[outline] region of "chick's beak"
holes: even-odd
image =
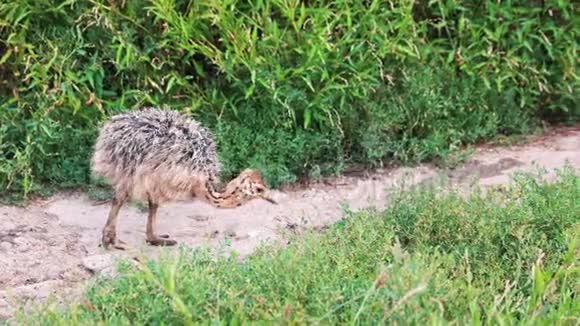
[[[267,194],[262,194],[264,195],[259,196],[263,199],[273,204],[278,205],[278,203]]]

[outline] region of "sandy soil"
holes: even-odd
[[[273,196],[280,204],[275,206],[263,201],[256,201],[235,210],[219,210],[199,202],[173,204],[162,207],[159,212],[158,227],[159,233],[166,233],[183,245],[191,246],[223,244],[226,239],[232,249],[245,256],[262,242],[280,239],[283,230],[295,231],[310,227],[321,227],[337,221],[343,215],[343,206],[355,210],[372,206],[380,208],[388,203],[388,192],[396,189],[403,183],[410,185],[436,180],[445,174],[453,184],[469,187],[475,183],[486,186],[505,183],[514,171],[533,171],[538,165],[552,172],[567,163],[580,168],[580,127],[554,130],[541,137],[537,137],[525,145],[499,148],[481,145],[467,162],[452,170],[441,170],[428,165],[371,172],[363,175],[336,178],[302,188],[276,191]],[[111,273],[115,256],[154,255],[159,252],[159,248],[147,246],[144,241],[146,213],[133,206],[124,206],[120,213],[119,236],[133,248],[129,251],[106,251],[99,247],[101,233],[109,208],[109,204],[95,204],[83,193],[56,195],[47,200],[33,202],[24,207],[0,206],[0,319],[9,317],[15,307],[27,302],[42,302],[48,298],[67,301],[79,294],[83,285],[96,274]]]

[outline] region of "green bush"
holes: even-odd
[[[542,119],[559,122],[579,120],[577,53],[579,19],[574,2],[566,0],[526,1],[309,1],[163,0],[135,1],[25,0],[0,2],[0,188],[25,194],[46,185],[77,186],[90,183],[87,162],[98,124],[111,114],[145,105],[166,105],[191,114],[216,132],[225,166],[224,177],[231,177],[241,166],[257,165],[267,170],[268,181],[274,185],[290,181],[309,171],[332,172],[349,163],[380,164],[386,160],[419,161],[443,157],[458,146],[496,135],[526,133]]]
[[[398,194],[384,212],[360,212],[352,214],[322,234],[307,234],[304,239],[293,239],[288,246],[265,246],[242,262],[234,256],[218,258],[206,250],[183,250],[180,255],[136,265],[124,264],[119,276],[112,280],[102,279],[87,290],[84,302],[62,310],[47,307],[36,314],[22,315],[18,321],[23,324],[55,325],[134,324],[247,324],[251,323],[300,324],[542,324],[573,324],[579,310],[577,297],[578,283],[578,229],[580,213],[580,177],[574,169],[562,170],[555,183],[547,183],[538,177],[522,176],[504,189],[465,197],[437,189],[420,189]]]

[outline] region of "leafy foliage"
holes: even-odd
[[[577,121],[579,117],[577,59],[579,18],[574,2],[566,0],[526,1],[345,1],[266,0],[262,1],[212,0],[87,1],[83,0],[0,1],[0,188],[27,194],[43,185],[76,186],[89,183],[88,158],[98,123],[113,113],[146,105],[166,105],[191,114],[215,131],[225,163],[224,177],[228,177],[241,167],[251,164],[263,167],[272,185],[290,181],[311,170],[334,172],[347,162],[378,164],[386,160],[417,161],[443,157],[460,145],[503,134],[525,133],[542,119],[554,121]]]

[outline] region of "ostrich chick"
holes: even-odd
[[[142,110],[124,113],[111,117],[100,129],[91,162],[91,167],[93,174],[104,178],[114,188],[114,196],[106,224],[102,233],[102,245],[107,249],[111,246],[118,249],[126,249],[125,243],[117,238],[116,227],[120,208],[129,199],[147,201],[149,209],[146,230],[146,240],[148,244],[158,246],[174,246],[177,242],[166,235],[156,235],[155,229],[158,205],[171,201],[200,199],[218,208],[230,208],[237,207],[255,198],[261,198],[275,204],[277,203],[268,196],[268,191],[259,172],[251,169],[246,169],[222,189],[217,190],[216,183],[220,170],[220,164],[217,157],[215,144],[210,132],[198,123],[175,111],[155,108],[146,108]]]

